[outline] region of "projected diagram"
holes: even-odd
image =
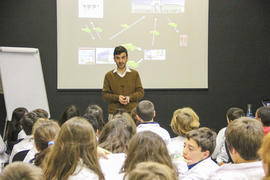
[[[162,26],[166,26],[174,31],[179,43],[174,46],[183,47],[188,47],[188,35],[184,34],[180,34],[179,25],[170,18],[165,15],[168,14],[180,14],[184,12],[185,8],[185,0],[131,0],[131,13],[136,14],[138,17],[130,23],[125,24],[115,25],[119,26],[119,31],[110,33],[112,34],[108,38],[103,35],[103,29],[102,24],[97,25],[92,21],[84,25],[81,29],[84,33],[88,33],[90,37],[89,39],[93,41],[106,40],[110,42],[115,41],[130,30],[138,25],[151,18],[152,24],[148,24],[152,27],[150,31],[142,32],[140,33],[148,33],[151,40],[150,47],[144,49],[140,46],[132,43],[121,44],[127,48],[129,52],[137,51],[144,55],[136,61],[128,60],[128,66],[135,68],[139,67],[139,64],[144,61],[162,61],[166,60],[166,43],[164,48],[154,48],[160,36],[165,36],[168,34],[160,34],[158,27]],[[114,47],[107,48],[101,47],[103,48],[79,48],[79,64],[114,64],[113,53]],[[96,7],[103,7],[102,1],[90,0],[79,0],[85,4],[91,5],[96,4]],[[91,15],[93,19],[93,17],[97,17],[102,13],[103,15],[103,10],[99,9],[99,10],[97,15]],[[163,24],[158,24],[161,23],[160,17],[162,19]],[[80,14],[87,14],[85,11]],[[151,13],[151,16],[146,15]],[[83,12],[86,9],[84,7]],[[162,14],[165,16],[160,16]],[[140,14],[144,14],[140,16]]]

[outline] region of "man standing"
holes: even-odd
[[[128,53],[125,47],[121,46],[117,46],[114,51],[114,60],[117,66],[114,70],[109,71],[105,76],[104,81],[102,92],[102,96],[104,100],[108,103],[108,107],[109,119],[110,120],[114,111],[119,108],[123,108],[127,110],[127,112],[131,112],[132,109],[136,107],[139,100],[143,98],[144,92],[140,78],[138,72],[134,70],[127,67],[126,64],[128,60]]]

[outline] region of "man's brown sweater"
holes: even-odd
[[[117,108],[123,108],[127,110],[127,112],[131,112],[131,111],[137,104],[139,100],[143,98],[144,94],[144,92],[138,72],[132,69],[131,68],[131,72],[126,72],[126,74],[123,78],[118,75],[117,73],[113,73],[113,70],[108,72],[105,76],[102,92],[102,96],[104,100],[108,103],[108,111],[111,115]],[[128,96],[130,97],[130,103],[124,105],[119,102],[119,95]]]

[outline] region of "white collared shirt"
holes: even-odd
[[[142,123],[137,126],[136,131],[138,133],[144,131],[150,131],[158,135],[165,141],[166,145],[169,144],[170,140],[170,136],[167,130],[161,127],[160,126],[158,122],[153,121],[153,122]]]
[[[122,75],[117,69],[117,66],[113,71],[113,73],[117,73],[122,79],[126,74],[127,72],[131,72],[131,71],[127,66],[125,71]]]

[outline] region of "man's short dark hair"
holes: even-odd
[[[153,119],[155,111],[154,106],[152,102],[148,100],[144,100],[140,102],[139,103],[136,108],[136,112],[139,117],[144,121],[151,121]]]
[[[264,126],[270,126],[270,108],[268,107],[261,107],[257,109],[256,114],[257,112],[257,117],[260,118]]]
[[[227,118],[231,121],[232,121],[241,117],[244,117],[245,115],[244,111],[243,110],[243,109],[235,107],[231,107],[233,108],[229,108],[226,114]]]
[[[119,55],[124,52],[126,53],[126,56],[128,56],[128,53],[126,48],[122,46],[117,46],[114,50],[114,56],[117,55]]]

